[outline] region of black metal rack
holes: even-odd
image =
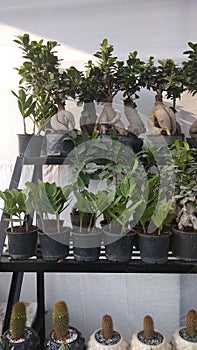
[[[101,251],[101,255],[98,261],[89,263],[75,261],[71,249],[68,257],[62,261],[54,262],[47,262],[42,260],[39,250],[36,259],[20,260],[11,260],[8,255],[2,253],[0,262],[0,272],[12,272],[12,278],[10,286],[6,312],[3,330],[4,332],[9,326],[10,316],[13,304],[19,300],[24,274],[26,272],[36,273],[37,310],[37,314],[32,327],[39,333],[42,345],[45,338],[45,299],[44,272],[85,273],[160,273],[169,274],[176,273],[187,274],[197,274],[197,263],[179,261],[170,254],[166,264],[151,264],[143,263],[140,258],[139,251],[134,248],[132,259],[126,263],[117,263],[108,261],[105,257],[104,250]],[[17,157],[9,188],[17,188],[19,183],[20,178],[23,165],[34,165],[32,181],[37,181],[38,178],[42,178],[42,165],[60,164],[58,165],[66,164],[66,159],[61,157],[43,157],[37,158],[21,157]],[[3,248],[5,239],[5,233],[4,233],[7,223],[4,221],[5,215],[3,212],[0,224],[1,233],[0,240],[0,251],[3,252]]]

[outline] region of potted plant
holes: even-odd
[[[137,332],[133,334],[130,343],[130,347],[134,350],[145,350],[143,349],[150,350],[156,349],[159,350],[171,350],[172,348],[170,344],[162,333],[155,330],[154,329],[154,323],[152,317],[148,315],[147,314],[144,318],[143,324],[144,324],[143,330]]]
[[[107,348],[115,350],[126,350],[128,349],[128,345],[125,340],[124,337],[121,332],[114,329],[113,326],[113,321],[111,316],[107,314],[103,316],[102,321],[102,329],[99,329],[94,332],[93,333],[90,337],[88,341],[87,348],[88,350],[95,349],[99,350],[103,350]]]
[[[36,255],[37,241],[37,227],[33,225],[29,225],[28,220],[28,216],[31,212],[28,208],[26,204],[26,196],[24,192],[20,190],[14,189],[7,189],[4,191],[0,191],[0,196],[4,202],[4,206],[3,211],[8,216],[6,220],[10,223],[10,227],[6,231],[8,238],[8,245],[9,255],[14,259],[26,259]],[[14,224],[17,223],[17,225]]]
[[[96,226],[97,221],[102,214],[104,209],[108,206],[114,195],[113,191],[102,190],[94,193],[89,190],[85,189],[81,192],[76,190],[74,191],[77,201],[77,208],[79,213],[80,221],[80,225],[78,230],[76,226],[72,228],[73,250],[75,259],[79,261],[95,261],[99,259],[100,253],[100,249],[103,236],[101,229]],[[84,220],[84,217],[89,219],[88,226],[83,224]],[[87,212],[89,214],[87,217]]]
[[[147,66],[145,73],[147,77],[147,89],[153,88],[151,89],[156,92],[155,99],[155,104],[153,108],[148,117],[148,128],[151,135],[160,136],[162,135],[166,139],[168,144],[171,140],[172,136],[181,134],[180,127],[176,121],[175,112],[176,111],[175,106],[176,99],[181,97],[181,93],[185,90],[183,83],[184,79],[182,67],[178,66],[172,59],[158,60],[159,65],[154,65],[154,57],[150,57]],[[167,106],[163,102],[163,94],[165,90],[168,99],[172,99],[173,103],[172,108]],[[161,142],[161,136],[158,141],[156,138],[151,137],[151,140],[155,140],[156,144]]]
[[[67,306],[64,301],[57,301],[53,307],[52,322],[53,320],[53,329],[51,333],[45,342],[44,347],[45,350],[65,350],[69,349],[74,350],[85,350],[85,340],[80,333],[76,328],[69,325],[69,314]]]
[[[175,192],[174,196],[175,202],[176,224],[172,227],[173,232],[172,241],[172,253],[178,258],[187,261],[196,261],[197,259],[196,249],[197,243],[197,189],[196,185],[197,171],[195,156],[196,151],[190,148],[189,143],[178,140],[172,147],[171,151],[175,166]]]
[[[4,333],[1,339],[2,350],[14,349],[12,350],[40,350],[41,348],[40,344],[40,340],[37,334],[33,328],[26,326],[26,307],[24,302],[18,302],[13,305],[11,316],[9,329]]]
[[[59,61],[55,53],[54,49],[57,45],[57,41],[48,41],[45,46],[42,39],[38,41],[30,40],[30,35],[25,33],[24,35],[18,35],[14,40],[22,51],[22,56],[24,60],[23,64],[18,68],[16,68],[20,76],[19,85],[19,94],[13,93],[17,97],[19,109],[23,117],[24,123],[28,117],[33,124],[33,128],[32,132],[29,136],[30,139],[33,134],[33,145],[29,145],[27,149],[30,153],[30,148],[33,148],[41,137],[35,138],[35,135],[37,131],[39,132],[42,127],[46,122],[57,110],[55,104],[45,87],[58,69],[59,65]],[[27,130],[24,124],[24,134],[28,137]]]
[[[197,52],[197,43],[188,42],[189,50],[187,50],[183,53],[188,56],[188,60],[183,62],[182,61],[184,72],[184,83],[186,88],[193,97],[197,92],[197,87],[196,72]],[[196,149],[197,128],[197,121],[195,120],[192,124],[189,129],[190,138],[187,138],[187,142],[189,143],[191,147],[195,147]]]
[[[138,51],[133,51],[135,52],[130,52],[127,59],[126,64],[123,68],[123,76],[124,78],[122,82],[123,99],[124,107],[124,113],[127,119],[128,125],[126,128],[129,135],[120,136],[119,140],[125,144],[129,144],[133,148],[136,153],[141,150],[143,144],[143,140],[137,137],[142,133],[145,133],[145,127],[138,112],[136,108],[137,106],[135,100],[139,98],[139,93],[142,87],[146,87],[146,81],[143,74],[145,67],[145,62],[144,62],[138,58]]]
[[[197,349],[197,315],[195,310],[192,309],[188,311],[187,315],[186,326],[182,327],[175,331],[175,332],[172,337],[171,342],[172,346],[172,350],[176,350],[189,349],[193,350]]]
[[[50,81],[45,87],[55,104],[58,108],[57,112],[51,117],[47,124],[46,133],[46,153],[49,155],[58,155],[65,156],[73,149],[73,145],[69,138],[67,140],[68,132],[76,129],[75,125],[76,123],[75,118],[72,112],[66,109],[66,102],[70,97],[74,100],[79,93],[80,85],[82,78],[82,73],[74,67],[70,67],[70,68],[58,70],[53,74],[53,77]]]
[[[143,209],[143,200],[140,195],[141,189],[137,185],[135,181],[135,177],[131,177],[124,175],[121,179],[117,181],[115,191],[115,195],[113,200],[107,208],[103,212],[104,218],[107,220],[108,226],[104,227],[104,234],[105,254],[108,260],[112,261],[125,262],[129,261],[131,259],[134,242],[136,233],[133,231],[132,227],[135,226],[134,221],[134,216],[137,211],[139,216]]]
[[[68,185],[62,188],[54,183],[43,182],[40,180],[38,180],[38,186],[31,182],[26,182],[26,193],[27,199],[26,201],[27,205],[31,210],[36,212],[40,220],[41,226],[38,232],[41,248],[43,259],[49,261],[55,261],[60,259],[64,259],[69,253],[69,243],[70,229],[62,226],[60,220],[60,216],[63,211],[69,204],[71,189]],[[56,219],[54,220],[48,220],[50,215]]]

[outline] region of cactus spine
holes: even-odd
[[[110,315],[104,315],[102,319],[102,334],[104,339],[111,339],[113,336],[113,323],[112,319]]]
[[[69,314],[67,306],[65,302],[63,301],[57,301],[53,308],[53,317],[52,315],[53,321],[53,335],[55,340],[61,340],[65,341],[68,337],[69,318]]]
[[[15,340],[21,339],[25,337],[26,319],[26,307],[24,302],[17,302],[13,307],[11,316],[10,325],[10,334],[12,339]]]
[[[154,337],[154,323],[152,317],[148,315],[147,314],[144,318],[144,323],[143,321],[144,327],[144,329],[143,334],[145,339],[148,340],[152,340]]]
[[[191,309],[191,311],[190,309],[187,315],[186,327],[186,331],[187,335],[191,338],[195,337],[197,334],[197,329],[196,331],[197,323],[197,314],[195,310]]]

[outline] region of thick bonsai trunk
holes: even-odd
[[[121,120],[121,113],[113,108],[112,103],[113,102],[105,102],[104,105],[103,109],[100,114],[97,120],[97,128],[100,134],[108,134],[110,129],[112,128],[117,131],[117,132],[119,135],[123,135],[127,134],[127,130],[126,132],[124,125]]]
[[[125,97],[124,100],[124,112],[128,122],[129,123],[128,128],[128,134],[135,135],[133,136],[138,136],[142,133],[145,133],[146,130],[144,124],[141,119],[139,114],[135,108],[135,105],[132,99],[128,97]]]
[[[89,103],[84,103],[84,105],[81,118],[80,119],[80,126],[82,131],[87,133],[91,136],[95,128],[96,121],[98,117],[96,113],[96,110],[94,102],[87,102]]]

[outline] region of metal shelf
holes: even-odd
[[[55,262],[44,261],[41,256],[34,259],[20,260],[13,260],[6,256],[2,256],[0,262],[0,271],[5,272],[38,272],[42,273],[49,272],[56,272],[79,273],[160,273],[167,274],[171,273],[178,274],[186,274],[190,273],[195,274],[197,273],[197,262],[186,262],[178,260],[169,254],[168,262],[165,264],[151,264],[142,262],[139,255],[139,251],[134,250],[132,258],[129,262],[125,263],[111,262],[106,259],[103,251],[98,261],[89,263],[87,262],[77,262],[74,258],[72,251],[66,259]]]

